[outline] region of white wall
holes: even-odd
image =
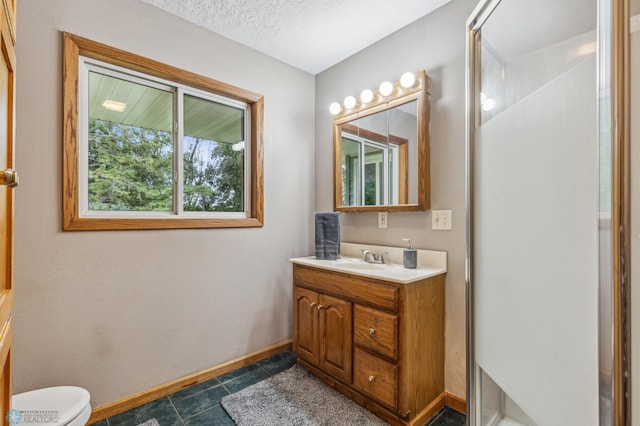
[[[96,407],[291,338],[291,267],[287,259],[311,253],[314,203],[314,77],[170,15],[142,2],[126,0],[20,0],[18,24],[17,135],[17,162],[22,184],[16,194],[14,392],[52,385],[73,384],[89,388]],[[62,69],[61,30],[75,34],[263,94],[265,101],[264,131],[265,227],[252,229],[75,232],[61,232],[62,166]]]
[[[389,214],[387,229],[377,229],[377,213],[342,213],[341,220],[343,241],[395,246],[402,246],[402,238],[411,237],[416,248],[448,251],[448,271],[446,281],[445,381],[447,390],[464,399],[466,390],[465,307],[465,236],[464,221],[465,197],[465,22],[476,4],[476,0],[455,0],[384,39],[316,76],[316,210],[321,211],[333,210],[333,180],[332,119],[327,107],[331,102],[340,101],[348,95],[357,95],[365,88],[375,89],[383,80],[398,80],[403,72],[425,70],[432,80],[431,115],[431,176],[432,186],[431,201],[432,209],[449,209],[453,211],[453,231],[431,231],[430,212],[399,212]]]

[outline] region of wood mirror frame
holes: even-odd
[[[354,107],[335,115],[333,125],[334,151],[334,210],[347,212],[400,211],[424,211],[430,208],[430,146],[429,132],[430,110],[430,79],[423,70],[415,73],[416,82],[409,88],[402,87],[398,81],[393,84],[393,91],[391,95],[385,97],[380,94],[378,90],[374,91],[374,100],[364,105],[359,100]],[[402,138],[398,138],[393,135],[385,135],[387,144],[394,144],[399,146],[399,168],[401,177],[398,183],[398,204],[362,205],[343,205],[342,170],[342,132],[354,133],[353,121],[406,104],[416,100],[417,108],[416,124],[417,128],[417,167],[415,184],[408,182],[408,164],[410,160],[406,142],[402,144]],[[417,188],[416,199],[413,203],[409,201],[408,189],[409,185]],[[380,138],[380,134],[374,134],[375,138]]]

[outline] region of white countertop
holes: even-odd
[[[376,246],[364,244],[350,243],[341,243],[341,256],[336,260],[323,260],[317,259],[313,256],[296,258],[291,259],[291,263],[315,267],[323,269],[404,284],[410,283],[443,274],[447,272],[447,253],[442,251],[422,250],[418,249],[418,267],[414,269],[403,268],[402,255],[403,248],[397,247]],[[385,264],[377,264],[365,263],[361,252],[362,248],[377,253],[385,253]]]

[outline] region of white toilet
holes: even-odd
[[[86,389],[73,386],[59,386],[34,390],[12,396],[12,414],[19,417],[12,424],[18,426],[42,424],[61,426],[85,426],[91,414],[90,395]]]

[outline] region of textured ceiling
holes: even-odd
[[[222,35],[310,73],[316,74],[348,57],[445,4],[451,0],[142,0],[148,3]]]

